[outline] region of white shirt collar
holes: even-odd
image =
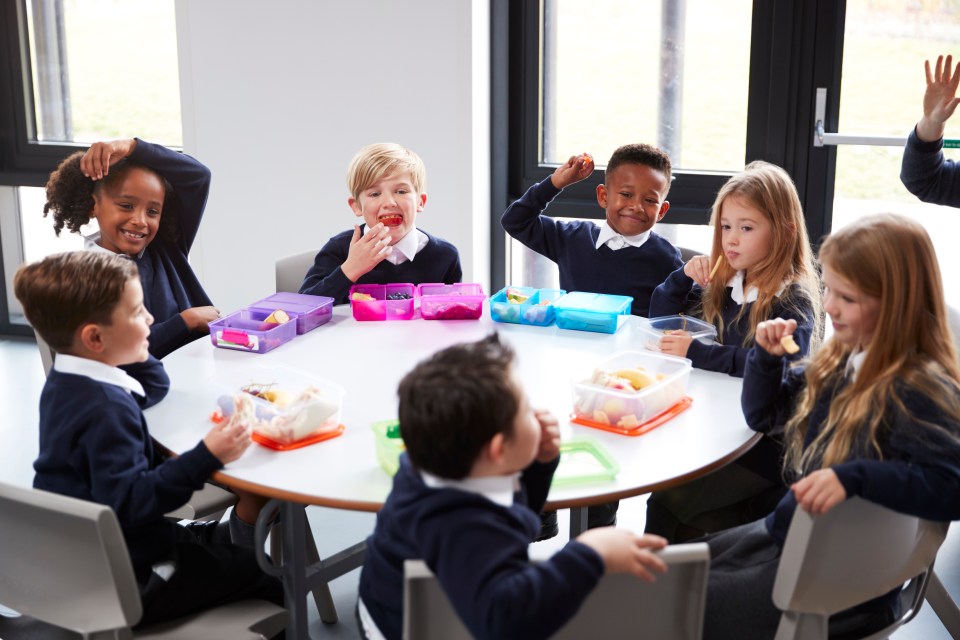
[[[108,249],[101,246],[98,242],[101,236],[99,231],[98,231],[88,236],[84,236],[84,250],[99,251],[115,255],[120,255],[124,257],[132,258],[133,257],[122,253],[116,253]],[[145,248],[136,255],[137,259],[142,258]]]
[[[53,368],[62,373],[86,376],[96,381],[121,387],[129,392],[145,397],[145,392],[140,382],[120,369],[91,359],[58,353],[55,358]]]
[[[845,376],[849,377],[851,383],[855,381],[862,367],[868,352],[864,350],[862,351],[855,351],[848,357],[845,369]]]
[[[726,286],[731,288],[731,298],[739,305],[756,301],[758,297],[759,291],[756,286],[749,286],[745,293],[743,287],[744,275],[744,271],[740,270],[727,282]],[[774,296],[778,297],[782,295],[787,285],[783,284]]]
[[[612,250],[618,250],[629,246],[640,247],[649,239],[651,232],[650,230],[634,236],[625,236],[615,231],[605,220],[599,225],[600,231],[594,248],[598,249],[605,244]]]
[[[520,488],[520,472],[501,476],[468,477],[460,480],[454,480],[437,477],[424,471],[419,471],[420,475],[426,486],[437,489],[444,488],[452,488],[480,495],[499,505],[506,507],[512,506],[514,502],[514,495]]]
[[[429,239],[427,235],[414,226],[403,238],[391,247],[391,252],[384,258],[396,266],[408,260],[413,261],[416,254],[422,250],[428,243]],[[364,226],[364,235],[370,230],[369,226]]]

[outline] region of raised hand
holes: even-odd
[[[764,321],[758,324],[755,334],[755,340],[757,345],[772,355],[781,357],[786,355],[787,351],[781,343],[783,336],[792,335],[796,331],[797,325],[797,320],[777,318],[770,320]]]
[[[391,239],[388,228],[381,222],[369,229],[368,233],[362,235],[359,225],[355,225],[353,236],[351,240],[347,258],[341,267],[344,274],[350,281],[355,282],[362,276],[370,271],[392,252]]]
[[[589,154],[582,154],[570,157],[567,162],[557,168],[551,177],[552,182],[556,188],[561,189],[580,181],[591,175],[595,167],[593,159]]]
[[[539,462],[544,463],[549,462],[557,458],[560,454],[560,433],[559,424],[555,416],[547,410],[534,410],[534,415],[540,425],[541,431],[540,445],[536,459]]]
[[[938,140],[943,137],[946,121],[952,116],[960,102],[960,97],[957,97],[958,85],[960,85],[960,61],[954,68],[951,54],[945,57],[941,54],[937,59],[935,69],[931,71],[931,64],[929,60],[925,60],[926,88],[923,101],[924,116],[917,125],[917,135],[922,140],[930,142]]]
[[[88,177],[96,181],[108,175],[110,167],[131,154],[136,146],[136,139],[119,140],[94,143],[83,155],[80,162],[81,171]]]

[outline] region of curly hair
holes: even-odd
[[[95,181],[84,175],[80,167],[80,161],[86,151],[78,151],[67,157],[50,176],[46,185],[46,201],[43,212],[45,218],[51,211],[54,222],[54,231],[58,237],[65,226],[72,233],[79,233],[83,225],[89,223],[94,205],[94,194],[104,190],[112,191],[114,187],[120,184],[130,169],[139,168],[157,175],[163,183],[165,192],[164,204],[157,236],[166,241],[174,241],[176,237],[176,225],[179,201],[171,185],[153,169],[140,163],[126,159],[121,160],[111,167],[109,174],[99,181]]]
[[[647,166],[664,174],[669,188],[672,178],[672,164],[668,154],[656,147],[643,143],[622,145],[614,151],[609,160],[605,170],[607,175],[611,174],[616,168],[624,164],[634,164]]]

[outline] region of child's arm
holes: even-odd
[[[586,531],[577,537],[577,541],[591,547],[600,555],[604,562],[606,573],[630,573],[646,582],[655,582],[655,573],[666,573],[667,564],[654,552],[665,547],[668,540],[656,535],[648,534],[638,536],[628,530],[611,527],[601,527]]]
[[[934,142],[941,139],[944,135],[946,122],[953,114],[960,103],[960,97],[957,97],[957,91],[960,84],[960,61],[954,69],[951,55],[946,56],[940,55],[937,60],[935,69],[932,73],[929,59],[925,61],[926,87],[923,102],[923,116],[916,126],[916,133],[921,141]]]
[[[794,331],[796,325],[794,320],[775,319],[759,323],[756,333],[756,345],[749,351],[744,371],[744,380],[741,396],[741,404],[747,424],[751,429],[763,433],[775,432],[781,428],[793,407],[794,399],[804,386],[804,371],[802,367],[791,367],[784,356],[785,352],[779,338]]]
[[[655,288],[651,296],[649,311],[649,318],[686,313],[695,306],[700,297],[702,290],[688,272],[690,265],[698,257],[693,259],[682,267],[673,271],[666,280]]]
[[[315,257],[314,263],[307,272],[298,292],[305,294],[333,297],[336,305],[346,303],[350,287],[363,275],[367,273],[383,260],[391,248],[383,243],[384,238],[388,237],[389,229],[378,224],[379,229],[375,228],[362,236],[358,225],[353,230],[341,233],[330,239]],[[358,276],[354,269],[359,262],[370,265],[368,269]],[[353,262],[348,263],[352,252]]]
[[[143,363],[134,363],[119,367],[140,383],[146,393],[145,397],[134,395],[141,408],[146,409],[160,402],[169,392],[170,382],[162,363],[152,355]]]
[[[545,410],[535,410],[535,416],[541,426],[541,436],[540,445],[536,459],[523,473],[521,477],[521,482],[525,489],[527,505],[535,512],[542,511],[548,495],[554,472],[559,464],[560,446],[560,438],[559,425],[553,414]]]

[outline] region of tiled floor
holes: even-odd
[[[0,426],[0,481],[28,485],[32,482],[32,463],[37,453],[37,405],[44,378],[36,345],[31,341],[0,339],[0,404],[5,414]],[[372,530],[375,515],[316,508],[310,508],[308,513],[321,555],[329,555],[362,539]],[[359,571],[353,571],[330,584],[341,619],[338,624],[323,625],[312,606],[310,627],[313,638],[358,638],[353,614]],[[960,525],[954,526],[938,557],[937,570],[941,579],[955,598],[960,598]],[[930,608],[925,606],[917,618],[894,635],[897,640],[938,640],[950,637]],[[620,502],[619,525],[639,531],[644,527],[644,496]],[[535,555],[544,555],[566,542],[567,536],[563,533],[556,538],[536,545]],[[14,630],[9,631],[0,616],[0,639],[35,638]],[[561,532],[567,527],[566,513],[561,512]]]

